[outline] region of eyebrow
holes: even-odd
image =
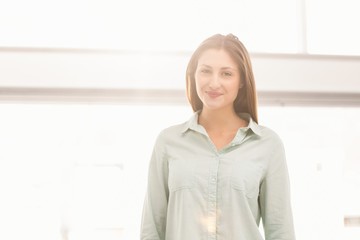
[[[221,67],[220,69],[225,70],[227,69],[232,70],[236,70],[234,71],[238,70],[236,68],[228,67]],[[212,68],[210,65],[202,64],[199,66],[210,68]]]

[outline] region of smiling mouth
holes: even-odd
[[[222,95],[222,93],[213,91],[206,91],[206,93],[207,93],[209,97],[214,98],[218,97]]]

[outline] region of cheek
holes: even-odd
[[[199,92],[202,88],[204,86],[204,82],[202,78],[199,78],[196,74],[195,76],[195,84],[197,92]]]
[[[236,98],[238,94],[240,88],[240,84],[230,84],[226,87],[228,91],[228,93],[229,93],[234,97],[232,98]]]
[[[232,87],[230,88],[234,89],[235,92],[238,92],[239,89],[242,88],[242,82],[240,80],[234,79],[233,83],[232,81]]]
[[[201,95],[201,91],[202,87],[201,82],[199,82],[196,78],[195,80],[195,86],[197,94],[200,98]]]

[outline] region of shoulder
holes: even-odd
[[[260,140],[270,145],[275,147],[276,146],[283,148],[283,141],[281,137],[277,132],[270,128],[266,126],[260,125],[258,125],[261,133]]]
[[[183,122],[185,123],[174,124],[176,125],[171,125],[161,130],[158,135],[157,138],[158,141],[162,141],[170,139],[173,139],[182,135],[183,132],[187,125],[187,122]]]

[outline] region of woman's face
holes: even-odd
[[[237,65],[227,52],[223,50],[213,49],[209,49],[202,53],[199,59],[195,75],[196,90],[199,97],[203,104],[204,109],[214,110],[227,109],[225,108],[233,109],[233,103],[237,96],[239,88],[241,87],[240,77],[240,73]]]

